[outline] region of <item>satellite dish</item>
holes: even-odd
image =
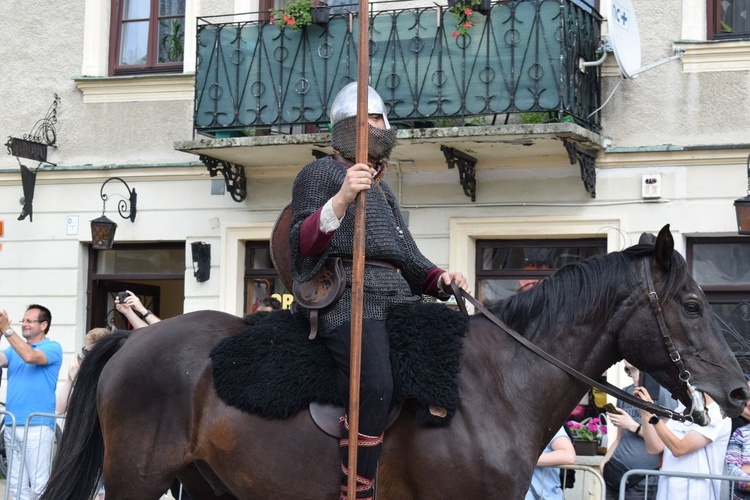
[[[631,0],[612,0],[612,6],[608,22],[608,26],[611,46],[622,74],[627,78],[635,78],[641,67],[641,47],[637,19]]]

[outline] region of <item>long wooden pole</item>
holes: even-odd
[[[350,348],[350,383],[348,420],[349,418],[349,431],[347,500],[355,500],[356,496],[357,459],[359,424],[362,340],[363,298],[365,255],[365,225],[366,197],[364,192],[359,192],[356,198],[353,245],[351,331]],[[359,60],[357,82],[357,127],[356,162],[366,164],[368,160],[368,95],[369,73],[369,11],[368,0],[359,0]]]

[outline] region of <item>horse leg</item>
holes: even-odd
[[[237,500],[237,497],[227,493],[216,494],[215,489],[211,486],[211,482],[204,475],[199,466],[195,463],[191,463],[177,475],[183,486],[183,491],[187,492],[191,500],[206,500],[210,499],[223,500]],[[209,468],[203,467],[204,472],[210,475],[211,479],[217,482],[219,481]],[[179,497],[173,495],[176,499]]]
[[[100,416],[105,446],[103,473],[106,498],[110,500],[158,500],[169,488],[173,480],[189,461],[185,456],[185,451],[189,446],[188,440],[182,436],[163,431],[177,428],[179,422],[172,418],[157,419],[142,412],[135,416],[124,407],[113,403],[107,406],[100,405]],[[129,416],[118,421],[118,416]]]
[[[105,494],[107,500],[159,500],[169,488],[176,473],[169,474],[162,471],[145,474],[138,467],[139,458],[121,454],[115,458],[108,450],[105,454],[103,473],[104,477]],[[124,456],[129,458],[123,460]]]

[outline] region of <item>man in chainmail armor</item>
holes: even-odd
[[[292,278],[299,283],[310,280],[331,256],[344,259],[346,287],[339,301],[319,311],[317,332],[336,362],[339,392],[348,409],[350,357],[352,260],[356,195],[361,191],[366,198],[365,235],[365,261],[363,301],[362,348],[357,475],[357,499],[372,499],[374,480],[393,389],[388,337],[385,328],[386,311],[391,305],[418,302],[424,294],[447,300],[450,281],[455,280],[459,287],[469,290],[463,273],[443,271],[421,254],[405,224],[393,192],[382,179],[386,169],[386,161],[396,143],[396,130],[389,124],[383,100],[373,88],[368,86],[368,164],[355,163],[357,98],[357,82],[345,86],[335,98],[331,110],[333,155],[311,162],[301,170],[294,182],[292,203],[293,215],[290,237],[292,256]],[[347,498],[348,422],[345,417],[342,423],[341,455],[343,476],[341,498]]]

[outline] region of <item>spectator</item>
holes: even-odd
[[[731,420],[722,416],[720,407],[705,393],[710,422],[707,426],[691,425],[672,420],[667,423],[646,411],[641,409],[641,421],[649,423],[643,425],[642,432],[649,454],[663,453],[662,471],[719,474],[723,473],[726,453],[731,431]],[[658,483],[657,500],[678,500],[690,498],[705,500],[720,500],[721,482],[702,479],[691,479],[676,477],[661,476]],[[652,398],[644,387],[636,387],[633,394],[648,402],[652,402]],[[675,410],[680,413],[686,408],[680,403]]]
[[[538,460],[532,478],[530,487],[524,500],[563,500],[563,491],[560,482],[560,469],[552,466],[573,464],[576,459],[575,449],[565,429],[561,427],[547,445]]]
[[[145,308],[139,298],[133,292],[126,290],[127,297],[122,303],[119,296],[115,298],[115,306],[118,311],[123,314],[134,329],[139,328],[162,321],[158,317],[149,310]]]
[[[111,333],[109,329],[105,328],[94,328],[87,333],[84,338],[85,345],[82,349],[82,353],[77,355],[70,361],[67,372],[67,378],[58,392],[56,406],[56,413],[61,415],[66,413],[70,393],[73,383],[83,357],[99,339]]]
[[[25,438],[24,426],[31,413],[55,413],[55,389],[62,361],[62,349],[59,343],[46,338],[51,324],[51,313],[47,308],[34,303],[26,309],[21,325],[21,336],[11,328],[11,321],[5,309],[0,312],[0,329],[10,344],[0,355],[0,366],[8,367],[7,411],[15,417],[17,425],[14,434],[10,417],[5,417],[5,445],[9,455],[9,491],[17,493],[16,500],[24,500],[38,497],[44,489],[49,476],[54,439],[55,419],[35,415],[28,423],[29,428]],[[21,464],[21,454],[25,447],[25,461]]]
[[[746,425],[750,424],[750,407],[746,406],[741,415],[737,417],[732,418],[732,433],[734,433],[737,429]],[[748,385],[750,388],[750,375],[746,374],[745,373],[745,377],[748,381]]]
[[[730,438],[726,455],[727,474],[733,476],[742,477],[747,478],[745,482],[733,483],[733,500],[750,500],[750,421],[750,399],[746,404],[741,416],[733,420],[733,427],[736,419],[743,419],[746,423],[735,430]]]
[[[122,302],[120,302],[120,296],[115,297],[115,306],[118,311],[125,316],[127,320],[134,329],[138,329],[161,321],[162,320],[144,306],[139,298],[132,291],[126,290],[127,298]],[[175,478],[169,490],[175,498],[181,498],[181,500],[190,500],[190,497],[184,492],[180,495],[180,482]]]
[[[618,428],[617,437],[608,449],[600,466],[607,488],[607,499],[612,500],[618,500],[620,484],[623,474],[632,469],[640,469],[659,470],[661,455],[649,455],[642,434],[642,426],[641,415],[637,408],[626,402],[618,401],[617,406],[617,413],[607,413],[607,417],[610,423]],[[647,477],[634,475],[629,477],[625,492],[624,500],[652,500],[656,498],[656,494],[658,479],[657,475]],[[625,360],[625,373],[631,377],[634,383],[623,389],[632,395],[640,379],[640,371]],[[676,405],[666,390],[661,387],[656,401],[659,405],[673,409]]]
[[[273,297],[267,297],[262,300],[260,305],[257,307],[256,312],[263,311],[268,311],[281,310],[282,306],[281,302],[277,299]]]

